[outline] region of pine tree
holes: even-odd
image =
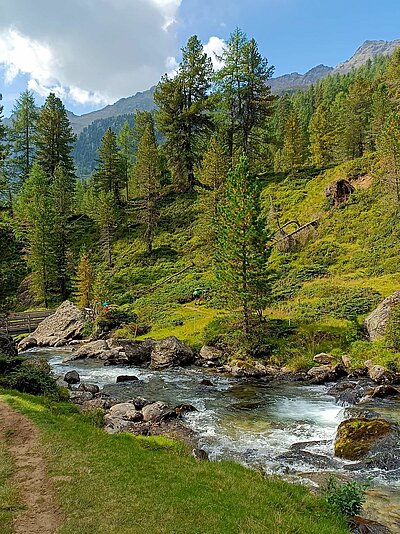
[[[382,167],[387,181],[390,187],[394,189],[397,202],[400,203],[400,113],[393,112],[389,117],[378,139],[378,151],[381,157]]]
[[[344,127],[343,132],[343,137],[345,153],[348,159],[352,159],[360,157],[367,151],[373,149],[373,139],[371,126],[372,114],[372,87],[370,81],[359,75],[349,89],[345,104],[342,110],[342,115],[341,119]]]
[[[160,161],[157,144],[155,137],[154,130],[150,125],[147,125],[139,144],[134,169],[134,174],[136,186],[136,191],[141,200],[139,215],[139,220],[144,226],[144,240],[147,245],[148,254],[152,254],[154,234],[158,219],[157,201],[160,195],[161,189],[160,181],[161,177]]]
[[[154,95],[154,99],[159,108],[156,117],[159,130],[166,136],[166,149],[176,188],[180,190],[193,190],[195,183],[195,169],[200,165],[203,148],[212,125],[210,113],[212,106],[212,100],[210,93],[212,70],[212,64],[210,58],[204,53],[202,45],[196,35],[189,38],[186,48],[182,49],[183,57],[176,76],[172,79],[167,76],[163,77],[157,87]]]
[[[400,108],[400,48],[397,48],[391,58],[387,69],[386,76],[386,82],[389,90],[389,94],[392,102],[397,110]]]
[[[74,182],[70,180],[61,164],[56,167],[50,188],[53,204],[52,208],[54,215],[53,239],[55,244],[56,274],[56,279],[57,291],[64,300],[68,297],[69,270],[68,267],[68,253],[71,239],[70,218],[73,212],[73,203],[75,190],[74,186]]]
[[[38,117],[38,110],[35,104],[33,93],[27,90],[22,93],[17,101],[12,114],[12,119],[11,136],[13,144],[13,166],[14,174],[21,184],[25,181],[29,175],[35,154],[35,147],[36,125]]]
[[[247,159],[243,156],[234,169],[229,172],[227,177],[225,193],[218,208],[217,242],[215,263],[217,276],[223,293],[225,293],[234,309],[241,307],[243,333],[247,335],[250,329],[252,316],[256,313],[260,319],[265,306],[268,288],[268,281],[267,262],[270,251],[267,247],[268,236],[260,216],[259,194],[255,178],[250,173]]]
[[[72,131],[65,108],[61,100],[51,92],[40,111],[36,126],[36,159],[40,164],[50,180],[53,178],[56,169],[58,165],[62,165],[65,174],[73,179],[75,174],[73,160],[71,154],[75,141],[75,137]]]
[[[94,174],[94,180],[98,189],[106,193],[112,193],[113,202],[116,207],[121,207],[122,203],[121,198],[121,189],[124,183],[123,166],[117,143],[117,138],[115,133],[109,128],[108,128],[102,139],[101,145],[98,151],[99,155],[99,161],[98,166]]]
[[[86,251],[83,251],[80,256],[79,262],[77,267],[76,274],[75,288],[77,297],[77,305],[82,308],[90,308],[92,304],[93,300],[94,272],[89,255]]]
[[[117,211],[114,201],[114,197],[111,192],[99,191],[95,198],[92,215],[98,225],[100,232],[100,242],[103,253],[104,260],[109,268],[112,268],[113,264],[112,257],[113,259],[113,245],[115,228],[117,220]]]
[[[289,114],[285,126],[283,146],[281,153],[280,152],[279,166],[278,170],[282,170],[285,172],[293,172],[299,169],[304,164],[305,156],[305,145],[303,135],[303,131],[294,108]]]
[[[222,133],[225,137],[229,156],[232,163],[235,153],[245,153],[250,159],[250,163],[254,159],[258,150],[259,136],[259,130],[265,129],[267,119],[272,113],[272,98],[268,81],[273,72],[273,68],[269,67],[267,59],[263,58],[259,52],[255,39],[248,40],[246,34],[237,28],[231,35],[226,48],[221,57],[224,66],[216,73],[215,78],[219,100],[217,119]]]
[[[27,258],[28,264],[32,271],[33,288],[36,296],[47,308],[51,298],[54,294],[54,290],[56,283],[56,268],[54,234],[55,225],[54,220],[53,199],[47,174],[38,163],[34,163],[29,176],[24,183],[16,204],[16,213],[21,225],[25,230],[28,242]]]
[[[126,120],[118,134],[117,141],[121,163],[121,185],[125,184],[126,190],[126,200],[129,201],[129,182],[132,171],[135,152],[134,132],[130,127],[128,122]]]

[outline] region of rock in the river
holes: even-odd
[[[211,380],[207,379],[203,379],[200,381],[200,385],[204,386],[211,387],[214,385]]]
[[[334,356],[331,355],[326,353],[321,353],[319,354],[318,354],[313,357],[313,361],[321,365],[331,365],[333,364],[335,360]]]
[[[370,340],[374,341],[384,336],[387,325],[394,307],[400,304],[400,290],[398,290],[384,300],[364,321],[364,326],[366,329]]]
[[[194,412],[198,411],[193,405],[187,404],[181,404],[175,407],[175,411],[178,415],[182,415],[186,413]]]
[[[375,384],[369,379],[361,379],[357,381],[353,380],[344,380],[334,385],[328,390],[328,394],[333,396],[338,404],[343,406],[348,405],[355,405],[374,388]]]
[[[42,321],[31,335],[21,341],[18,346],[19,350],[23,350],[35,346],[60,346],[73,339],[80,338],[86,323],[85,313],[69,301],[64,301],[57,309],[55,313],[46,318]]]
[[[78,388],[79,391],[85,391],[95,395],[100,392],[100,390],[99,386],[95,384],[85,383],[81,383],[79,387]]]
[[[79,374],[76,370],[72,370],[70,371],[69,371],[65,374],[64,379],[65,382],[70,385],[76,384],[80,382],[80,378]]]
[[[157,370],[175,366],[182,366],[191,364],[193,362],[194,356],[192,349],[188,346],[173,336],[161,340],[154,343],[154,346],[151,353],[151,368]]]
[[[116,377],[116,383],[128,382],[137,381],[139,380],[137,376],[133,375],[121,375]]]
[[[177,416],[176,412],[164,403],[159,401],[145,406],[142,408],[143,420],[146,422],[159,422],[164,420],[173,418]]]
[[[373,398],[383,398],[388,397],[399,396],[400,394],[400,390],[391,385],[387,384],[383,384],[376,387],[370,395]]]
[[[321,384],[332,381],[342,378],[347,375],[347,372],[343,365],[340,363],[333,367],[327,365],[323,365],[311,368],[308,372],[307,375],[311,382],[315,384]]]
[[[384,367],[379,365],[375,365],[371,360],[367,360],[364,364],[368,371],[368,375],[374,382],[381,383],[389,383],[393,382],[394,378],[394,374]]]
[[[86,343],[66,357],[63,361],[71,361],[79,359],[96,359],[105,361],[107,365],[139,365],[150,362],[152,349],[154,345],[155,341],[151,339],[140,341],[125,339],[110,339],[106,340],[97,340]]]
[[[392,432],[392,425],[387,421],[383,419],[352,418],[344,421],[338,427],[335,443],[335,455],[349,460],[359,460],[366,456],[380,440]]]
[[[201,348],[200,353],[200,358],[205,362],[210,362],[214,363],[219,361],[223,359],[223,351],[215,347],[205,345]]]
[[[15,343],[12,337],[7,334],[1,333],[0,334],[0,355],[11,356],[9,357],[14,357],[18,355],[18,352],[16,348]]]

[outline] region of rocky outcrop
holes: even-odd
[[[57,308],[56,312],[43,320],[32,334],[22,340],[19,344],[18,349],[22,351],[35,346],[45,346],[58,347],[66,344],[71,340],[80,338],[86,323],[85,313],[69,301],[65,301]]]
[[[11,356],[9,357],[14,357],[18,355],[18,352],[16,348],[15,343],[11,336],[7,334],[0,333],[0,355]]]
[[[384,438],[393,431],[392,425],[387,421],[383,419],[354,418],[343,421],[338,428],[335,443],[335,455],[348,460],[360,460],[373,450],[373,448],[380,440]]]
[[[168,337],[159,341],[155,342],[151,354],[151,368],[157,370],[175,366],[182,366],[191,364],[194,360],[194,354],[191,348],[179,340],[175,337]]]
[[[384,336],[387,325],[394,307],[400,304],[400,290],[398,290],[384,300],[364,321],[364,326],[368,334],[370,340],[374,341]]]

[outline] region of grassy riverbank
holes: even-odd
[[[7,443],[0,443],[0,532],[3,534],[13,534],[12,521],[19,508],[18,494],[13,487],[11,481],[11,477],[14,471],[14,467],[11,456],[8,451]]]
[[[52,403],[42,398],[3,391],[1,397],[17,410],[28,417],[40,430],[41,451],[47,462],[50,476],[54,481],[58,500],[64,519],[59,534],[128,534],[153,533],[188,534],[228,533],[321,534],[345,534],[349,532],[343,520],[330,512],[324,501],[311,495],[305,488],[274,479],[264,480],[260,474],[229,462],[198,462],[187,454],[182,444],[162,438],[139,438],[126,434],[110,436],[94,425],[92,418],[79,414],[73,405],[62,403]],[[7,517],[3,514],[8,501],[8,486],[3,484],[12,471],[0,471],[0,518],[6,525]]]

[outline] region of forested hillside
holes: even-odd
[[[391,58],[380,57],[345,75],[334,74],[298,93],[273,96],[268,84],[272,71],[258,50],[257,43],[238,30],[232,34],[223,57],[223,67],[215,73],[197,37],[189,38],[176,78],[163,77],[153,95],[159,110],[97,121],[87,128],[76,145],[62,101],[51,94],[41,110],[36,110],[30,92],[25,92],[17,102],[11,129],[2,129],[1,233],[6,254],[1,257],[0,299],[5,310],[54,305],[69,296],[98,314],[104,301],[114,305],[116,336],[148,335],[158,338],[172,333],[194,345],[204,341],[223,346],[236,358],[260,357],[295,368],[308,367],[316,351],[350,352],[355,361],[370,352],[370,357],[396,362],[397,338],[366,346],[361,328],[362,318],[386,296],[399,287],[398,215],[400,196],[400,49]],[[83,152],[81,142],[92,150],[102,136],[95,169],[90,168],[91,153]],[[79,170],[72,167],[72,153],[81,160]],[[201,299],[196,307],[192,295],[197,289]],[[76,174],[90,175],[82,182],[75,179]]]

